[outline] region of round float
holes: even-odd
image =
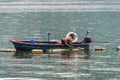
[[[119,46],[115,49],[120,50],[120,46]]]
[[[37,49],[35,49],[30,52],[38,54],[36,53],[40,54],[38,53],[43,53],[43,50]]]
[[[106,50],[106,48],[95,48],[95,51],[101,51]]]
[[[70,32],[66,34],[66,38],[69,38],[67,37],[71,36],[73,40],[72,42],[77,42],[78,38],[78,35],[77,34],[73,32]]]

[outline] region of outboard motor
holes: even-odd
[[[91,43],[92,42],[92,38],[87,36],[88,37],[84,37],[84,43]]]
[[[92,38],[88,36],[89,32],[88,30],[86,33],[86,38],[85,36],[83,42],[86,43],[91,43],[92,42]]]

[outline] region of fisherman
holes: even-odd
[[[71,47],[71,45],[73,40],[74,39],[70,36],[66,38],[63,38],[61,39],[61,43],[67,45],[65,46]]]

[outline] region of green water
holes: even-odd
[[[71,52],[73,51],[65,52],[54,52],[57,54],[40,54],[22,53],[24,54],[18,53],[10,53],[0,52],[0,79],[4,80],[28,80],[32,79],[37,80],[119,80],[120,78],[120,52],[116,51],[116,47],[120,45],[120,26],[119,28],[120,22],[120,14],[118,6],[119,6],[119,2],[120,1],[116,0],[112,3],[108,1],[102,1],[96,0],[88,1],[90,0],[81,1],[77,0],[72,2],[72,0],[70,1],[64,0],[63,2],[59,0],[60,1],[53,0],[54,4],[48,0],[47,0],[43,2],[36,0],[37,1],[27,0],[23,0],[20,2],[16,0],[15,0],[13,2],[5,0],[7,1],[0,1],[1,6],[0,11],[0,49],[14,49],[13,45],[8,41],[12,39],[21,40],[28,40],[32,39],[39,40],[47,40],[47,33],[50,32],[51,34],[50,40],[59,40],[64,37],[65,37],[67,33],[73,31],[77,33],[79,37],[79,40],[83,40],[84,36],[86,35],[86,31],[89,30],[89,36],[91,36],[93,40],[93,41],[97,41],[99,43],[94,43],[90,45],[90,50],[89,52],[77,51]],[[106,50],[104,51],[95,51],[95,48],[99,48],[98,47],[102,48],[106,48]],[[84,4],[83,7],[80,5]],[[104,42],[108,42],[109,43],[104,43]],[[97,6],[101,5],[101,7]]]

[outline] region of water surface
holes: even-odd
[[[32,79],[39,80],[91,80],[119,80],[120,78],[120,52],[115,50],[118,45],[119,47],[120,37],[120,26],[119,28],[120,22],[120,5],[119,7],[120,1],[118,0],[113,0],[115,1],[109,0],[110,1],[102,0],[66,0],[43,0],[20,0],[22,1],[16,0],[0,0],[0,49],[14,49],[13,45],[8,41],[12,39],[21,40],[28,40],[32,39],[37,40],[47,40],[47,33],[50,32],[51,34],[50,40],[59,40],[64,37],[65,37],[68,32],[73,31],[77,33],[79,37],[79,40],[83,40],[84,36],[86,35],[86,31],[89,30],[90,32],[89,36],[91,36],[93,40],[99,42],[90,45],[90,51],[88,52],[78,51],[74,51],[56,52],[53,54],[47,53],[43,54],[39,54],[23,53],[24,54],[16,53],[10,53],[0,52],[0,62],[1,60],[0,69],[0,79],[4,80],[28,80]],[[107,49],[104,51],[95,51],[95,48],[101,47]],[[109,43],[103,43],[107,41]]]

